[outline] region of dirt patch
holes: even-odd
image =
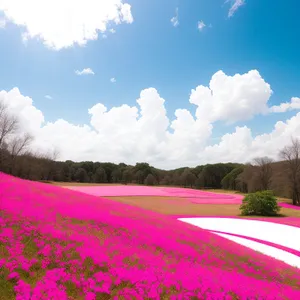
[[[238,204],[199,204],[193,203],[188,200],[184,198],[175,197],[137,196],[125,197],[107,197],[105,198],[120,202],[139,207],[164,214],[169,215],[183,215],[216,216],[239,216],[240,212],[239,207],[241,206]],[[300,217],[300,210],[295,210],[286,208],[282,208],[280,213],[286,216],[293,217]]]
[[[133,196],[131,197],[108,197],[108,199],[140,207],[154,211],[164,214],[171,215],[220,215],[224,216],[239,215],[239,205],[225,204],[227,205],[213,204],[197,204],[193,203],[186,199],[177,197],[160,197],[138,196]]]

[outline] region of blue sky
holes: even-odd
[[[227,75],[244,74],[252,70],[257,70],[266,83],[270,84],[273,93],[268,102],[269,106],[278,105],[300,95],[300,60],[299,49],[300,27],[297,20],[300,4],[296,1],[269,1],[247,0],[228,18],[228,14],[235,1],[213,0],[182,1],[176,0],[161,1],[157,0],[145,1],[125,0],[131,7],[133,22],[129,24],[125,22],[120,24],[107,23],[108,28],[114,28],[116,33],[107,32],[99,34],[97,40],[88,40],[85,46],[74,45],[57,50],[46,47],[42,38],[29,38],[27,42],[22,41],[21,33],[26,31],[26,27],[18,26],[15,20],[8,17],[0,4],[0,19],[6,20],[6,25],[0,32],[0,90],[8,91],[17,86],[22,95],[32,97],[34,106],[42,111],[46,122],[54,122],[60,118],[77,125],[89,124],[90,118],[87,110],[99,102],[110,108],[124,104],[134,107],[142,89],[154,87],[165,101],[167,116],[172,122],[175,110],[179,108],[188,109],[193,115],[198,107],[189,103],[190,91],[200,85],[208,86],[213,74],[221,70]],[[295,109],[287,112],[262,115],[258,114],[249,120],[242,120],[230,125],[224,122],[216,120],[211,137],[215,141],[220,141],[221,136],[228,132],[234,132],[235,126],[248,126],[254,135],[270,132],[277,121],[284,121],[294,116]],[[96,74],[77,76],[74,70],[82,70],[89,67]],[[179,25],[175,27],[170,21],[175,15],[177,8]],[[197,27],[199,21],[203,21],[206,25],[200,32]],[[115,84],[110,82],[110,78],[116,78]],[[53,99],[46,99],[44,95],[50,95]]]

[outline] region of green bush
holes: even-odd
[[[252,193],[246,195],[241,206],[240,205],[241,215],[247,216],[248,215],[271,216],[276,216],[280,210],[280,207],[278,206],[276,197],[274,195],[273,191],[258,191],[260,192]]]

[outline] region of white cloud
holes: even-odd
[[[198,30],[201,31],[206,27],[206,25],[202,20],[198,22]]]
[[[172,20],[170,20],[173,26],[176,27],[179,25],[179,21],[178,8],[177,9],[176,7],[175,16],[170,19]]]
[[[245,0],[228,0],[225,2],[230,2],[231,4],[231,6],[229,10],[228,15],[229,18],[233,16],[238,9],[245,4]]]
[[[45,98],[49,100],[50,100],[54,99],[49,95],[45,95]]]
[[[174,117],[168,118],[164,100],[155,88],[150,88],[142,90],[135,106],[131,107],[125,104],[109,109],[99,102],[89,109],[90,122],[82,126],[70,123],[66,120],[60,119],[54,122],[45,122],[43,113],[34,106],[31,98],[23,96],[17,88],[8,92],[0,91],[0,100],[6,103],[11,111],[19,115],[24,128],[32,133],[36,137],[34,146],[42,150],[59,148],[62,160],[70,159],[76,161],[84,160],[122,162],[133,164],[142,161],[147,161],[155,166],[168,169],[183,166],[193,166],[204,163],[225,162],[231,161],[238,162],[246,162],[257,156],[270,156],[276,158],[280,148],[290,141],[291,136],[300,137],[300,112],[288,120],[277,122],[271,132],[255,136],[249,127],[243,126],[236,127],[233,131],[222,136],[220,142],[211,144],[214,127],[216,121],[234,122],[247,120],[257,114],[270,112],[268,101],[271,95],[271,88],[263,79],[256,70],[240,75],[229,76],[220,71],[213,75],[208,87],[200,86],[193,90],[190,97],[190,103],[197,105],[195,116],[189,109],[176,109]]]
[[[20,92],[18,88],[14,88],[8,92],[4,91],[0,91],[0,102],[4,103],[5,105],[9,107],[10,112],[19,116],[21,125],[20,123],[22,129],[30,131],[32,133],[36,133],[44,122],[44,118],[43,113],[34,106],[31,98],[23,96]]]
[[[276,106],[272,106],[270,109],[271,113],[272,112],[278,113],[285,112],[293,110],[300,110],[300,98],[294,97],[293,97],[290,102],[281,103],[280,105]]]
[[[112,28],[113,29],[108,30],[113,34],[116,33],[116,30]]]
[[[6,26],[6,20],[1,18],[0,19],[0,29],[4,29]]]
[[[77,70],[76,69],[75,74],[80,76],[81,75],[95,75],[94,71],[90,68],[85,68],[81,71]]]
[[[46,0],[42,1],[30,0],[25,1],[21,0],[0,0],[0,11],[2,11],[7,21],[12,22],[23,29],[22,37],[26,36],[26,40],[36,38],[40,39],[48,47],[57,50],[70,47],[76,44],[80,46],[84,45],[90,40],[97,40],[99,31],[101,33],[107,32],[109,23],[114,23],[118,25],[122,23],[133,23],[133,18],[131,12],[131,7],[128,3],[124,3],[123,0]]]
[[[111,78],[110,81],[111,83],[115,83],[116,81],[116,79],[115,78]]]
[[[272,93],[270,86],[260,75],[258,71],[252,70],[245,74],[236,74],[233,76],[229,76],[220,71],[214,74],[211,79],[208,87],[203,86],[201,85],[192,90],[190,97],[190,103],[194,104],[198,106],[196,113],[197,119],[208,119],[211,123],[219,120],[231,123],[251,119],[255,114],[267,113],[268,111],[267,103]]]

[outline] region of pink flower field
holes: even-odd
[[[151,211],[69,189],[19,179],[0,173],[0,299],[36,300],[41,299],[171,299],[300,299],[300,274],[299,270],[271,257],[264,255],[203,229]],[[158,192],[169,194],[180,193],[175,189],[158,189]],[[191,192],[184,190],[190,199],[195,197]],[[201,196],[210,197],[208,193],[202,192]],[[121,187],[109,187],[114,190]]]
[[[189,200],[194,203],[209,204],[241,204],[242,202],[243,196],[239,195],[221,194],[217,194],[205,191],[182,188],[158,188],[142,186],[69,186],[65,188],[81,192],[87,194],[97,196],[139,196],[149,196],[178,197],[183,197]]]
[[[91,195],[96,196],[102,196],[107,197],[111,196],[115,197],[120,196],[150,196],[177,197],[181,197],[193,203],[198,204],[241,204],[242,202],[243,196],[238,194],[218,194],[210,192],[200,190],[196,190],[184,188],[158,188],[143,186],[65,186],[65,188]],[[296,207],[286,203],[280,202],[279,206],[293,209],[300,210],[300,207]]]

